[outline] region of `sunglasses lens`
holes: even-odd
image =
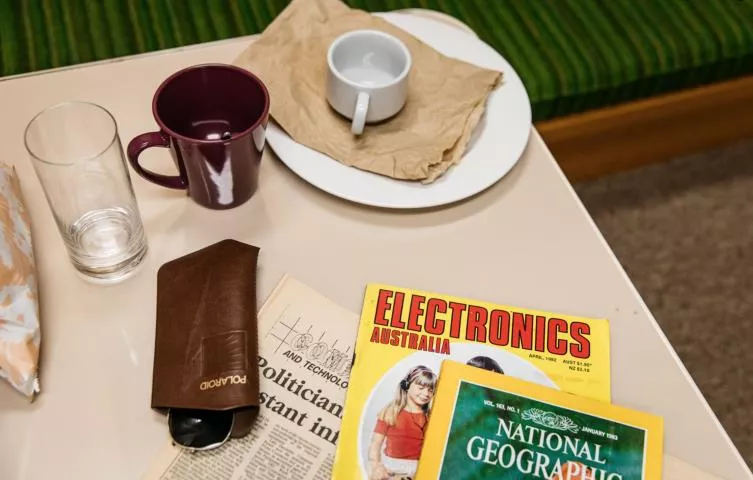
[[[173,440],[177,445],[190,449],[203,450],[219,447],[229,438],[233,424],[233,411],[218,411],[183,409],[171,409],[168,413],[168,424],[170,433]]]

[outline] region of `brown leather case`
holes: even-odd
[[[256,299],[256,271],[259,248],[233,240],[225,240],[164,264],[158,272],[156,329],[151,408],[162,410],[177,408],[216,410],[234,410],[232,437],[244,436],[250,431],[259,409],[258,343]]]

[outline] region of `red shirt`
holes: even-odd
[[[399,459],[418,460],[420,455],[424,437],[424,431],[427,421],[427,416],[423,413],[413,413],[403,409],[397,416],[396,425],[391,426],[382,420],[378,419],[374,431],[376,433],[386,435],[386,442],[385,453],[388,457]]]

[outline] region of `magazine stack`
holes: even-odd
[[[599,480],[661,479],[663,428],[662,418],[610,404],[610,336],[608,319],[587,318],[521,308],[386,285],[369,284],[366,288],[333,470],[334,480],[371,479],[463,480],[494,479]]]

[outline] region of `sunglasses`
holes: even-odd
[[[202,451],[214,449],[224,444],[230,437],[234,421],[234,415],[232,411],[219,411],[192,409],[169,409],[167,416],[170,435],[175,445],[190,451]]]

